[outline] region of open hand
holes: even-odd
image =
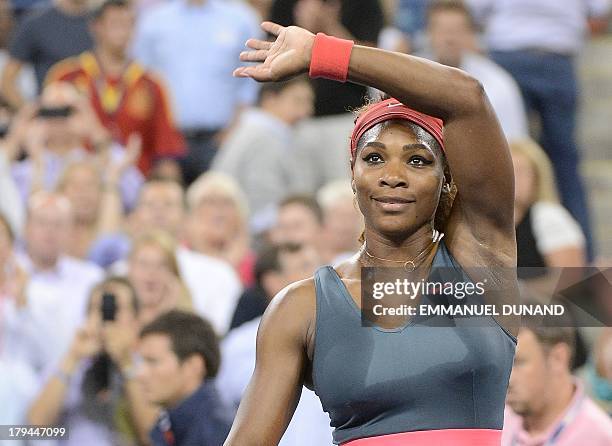
[[[250,77],[260,82],[281,81],[309,71],[312,48],[314,43],[315,35],[309,31],[295,26],[286,27],[270,22],[263,22],[261,26],[264,31],[276,36],[276,40],[271,42],[255,39],[249,39],[246,44],[253,51],[245,51],[240,54],[240,61],[257,62],[256,65],[237,68],[232,75],[239,77]]]

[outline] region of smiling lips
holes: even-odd
[[[381,196],[379,197],[373,197],[373,200],[377,202],[382,209],[386,211],[395,212],[404,210],[408,205],[415,202],[416,200],[398,196]]]

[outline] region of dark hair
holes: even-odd
[[[280,202],[278,206],[279,210],[287,206],[295,204],[304,206],[310,210],[315,216],[318,222],[321,224],[323,223],[323,212],[320,206],[317,201],[313,196],[306,194],[295,194],[287,197]]]
[[[118,284],[125,287],[129,289],[130,293],[131,303],[134,313],[138,314],[140,307],[140,301],[137,293],[134,287],[130,281],[126,278],[121,276],[111,276],[106,278],[101,282],[96,285],[91,291],[90,296],[92,296],[96,293],[100,292],[104,292],[108,285],[113,284]],[[87,308],[88,313],[91,309],[91,299],[90,297]]]
[[[263,248],[257,258],[254,268],[255,283],[261,288],[264,275],[270,272],[280,272],[282,268],[280,259],[282,254],[287,253],[295,253],[300,251],[303,247],[301,244],[289,242],[278,245],[268,245]]]
[[[104,0],[98,7],[94,8],[90,14],[90,20],[95,21],[99,20],[105,13],[108,9],[113,8],[130,8],[131,6],[130,2],[126,0]]]
[[[571,354],[570,361],[570,368],[575,354],[577,332],[574,326],[574,318],[569,314],[569,310],[566,306],[564,315],[547,317],[531,315],[523,315],[521,318],[521,328],[531,331],[535,336],[538,342],[546,352],[558,344],[566,344],[570,349]],[[534,299],[528,298],[521,304],[530,305],[537,305],[542,303]],[[563,304],[557,299],[553,299],[549,304]]]
[[[427,9],[427,21],[429,24],[434,14],[441,12],[455,12],[464,15],[469,24],[472,29],[476,30],[477,26],[472,13],[468,6],[462,0],[432,0]]]
[[[206,320],[192,313],[176,310],[172,310],[160,316],[143,328],[140,334],[141,339],[149,335],[158,334],[169,336],[172,345],[172,349],[181,363],[193,355],[201,355],[206,367],[206,378],[212,378],[217,375],[221,358],[218,338],[210,323]]]
[[[269,82],[263,83],[260,87],[257,100],[257,104],[261,105],[263,98],[268,95],[277,95],[287,88],[299,83],[307,83],[308,85],[312,85],[310,79],[305,75],[301,75],[284,81],[276,82]]]
[[[4,226],[4,227],[8,234],[10,241],[13,242],[14,240],[14,234],[11,226],[8,220],[4,214],[0,213],[0,225]]]

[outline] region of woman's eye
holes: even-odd
[[[420,166],[424,166],[432,163],[431,162],[431,161],[419,156],[415,156],[410,158],[409,163],[411,165]]]
[[[364,161],[365,161],[372,164],[379,163],[383,161],[380,155],[376,153],[371,153],[364,157]]]

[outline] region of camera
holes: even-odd
[[[115,319],[117,310],[116,297],[113,293],[108,292],[104,292],[102,296],[101,306],[102,320],[105,321],[114,321]]]

